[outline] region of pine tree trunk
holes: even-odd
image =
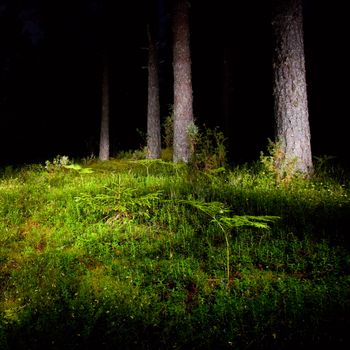
[[[312,174],[313,169],[311,149],[311,139],[309,122],[305,66],[304,44],[303,37],[303,20],[301,0],[273,0],[274,9],[272,26],[275,41],[274,46],[273,68],[274,72],[274,84],[273,91],[275,103],[276,137],[281,144],[286,161],[295,159],[296,163],[295,170],[308,175]]]
[[[160,120],[159,88],[158,71],[157,56],[157,52],[156,45],[151,33],[150,28],[148,28],[149,50],[148,73],[148,100],[147,123],[147,159],[153,159],[160,158],[161,154],[161,143]]]
[[[108,74],[109,76],[108,63],[105,59],[103,63],[102,84],[102,90],[101,94],[102,102],[101,119],[100,138],[99,159],[104,161],[109,159],[109,79]]]
[[[190,141],[188,135],[189,127],[194,123],[193,112],[193,100],[192,91],[191,68],[190,42],[189,13],[188,5],[186,0],[174,0],[174,7],[173,32],[173,60],[174,82],[174,129],[173,152],[173,160],[176,162],[189,162],[191,158],[191,152]]]

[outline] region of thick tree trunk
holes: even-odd
[[[303,20],[301,0],[273,0],[273,19],[272,25],[275,42],[274,47],[273,69],[274,71],[274,84],[273,91],[275,103],[276,137],[281,144],[286,161],[295,159],[296,163],[296,170],[310,176],[313,170],[311,147],[311,139],[309,123],[304,51],[303,30]]]
[[[191,158],[191,152],[190,141],[188,135],[188,129],[194,123],[193,112],[193,100],[192,91],[191,68],[190,42],[189,13],[188,5],[186,0],[174,0],[174,7],[173,30],[173,60],[174,82],[174,123],[173,160],[176,162],[189,162]]]
[[[109,79],[108,74],[109,76],[108,63],[106,59],[103,62],[102,83],[101,96],[102,100],[101,121],[100,136],[99,159],[104,161],[109,159]]]
[[[160,158],[161,154],[161,142],[160,119],[159,89],[158,71],[157,56],[157,51],[155,41],[151,33],[150,27],[148,28],[149,50],[148,73],[148,99],[147,122],[147,159],[153,159]]]

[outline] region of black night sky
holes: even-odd
[[[139,148],[143,142],[136,129],[146,131],[147,94],[147,45],[146,26],[149,17],[156,18],[159,42],[162,118],[166,116],[172,101],[172,69],[170,15],[168,0],[142,0],[126,2],[97,0],[26,1],[0,0],[0,114],[1,122],[0,165],[37,162],[42,162],[59,154],[71,157],[83,157],[98,153],[100,98],[101,54],[107,43],[111,65],[111,134],[112,152]],[[231,162],[238,163],[258,159],[261,150],[266,150],[267,138],[273,138],[274,133],[271,70],[271,51],[270,5],[268,1],[235,1],[223,0],[215,2],[191,0],[191,39],[194,105],[194,112],[198,125],[219,126],[228,138],[228,149]],[[345,2],[337,1],[331,3],[314,0],[304,0],[304,24],[310,122],[314,156],[332,155],[348,165],[348,129],[346,122],[349,117],[349,54],[347,50],[349,23],[345,9]],[[230,119],[223,118],[222,97],[224,74],[230,74]],[[224,70],[224,51],[230,62],[230,73]]]

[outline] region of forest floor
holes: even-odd
[[[174,349],[265,349],[308,348],[319,345],[345,349],[349,342],[350,312],[350,185],[348,178],[335,177],[323,172],[308,180],[295,178],[279,181],[260,164],[203,171],[186,166],[158,160],[112,160],[107,162],[89,161],[72,163],[62,157],[45,164],[3,169],[0,174],[0,349],[7,349]]]

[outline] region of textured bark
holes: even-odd
[[[191,152],[190,141],[188,135],[188,127],[193,124],[194,120],[193,115],[193,100],[192,91],[191,68],[190,42],[189,13],[188,5],[186,0],[174,0],[173,37],[173,60],[174,82],[174,129],[173,152],[173,160],[176,162],[189,162],[191,158]]]
[[[148,73],[148,99],[147,122],[147,159],[153,159],[160,158],[161,152],[161,142],[160,119],[159,89],[158,69],[157,58],[157,50],[154,38],[153,38],[150,30],[148,27],[149,50]]]
[[[104,161],[109,159],[109,78],[108,63],[105,59],[103,63],[102,84],[102,90],[101,95],[102,100],[101,121],[100,136],[99,159]]]
[[[273,59],[274,81],[273,92],[275,104],[274,110],[276,123],[276,138],[281,144],[286,160],[296,159],[296,170],[306,174],[311,174],[313,170],[311,148],[311,139],[309,122],[305,66],[304,44],[303,37],[303,20],[301,0],[273,0],[273,20],[272,25],[274,37],[274,55]]]

